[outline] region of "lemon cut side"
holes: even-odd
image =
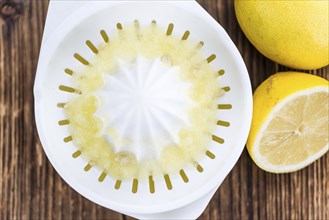
[[[326,153],[329,149],[329,92],[328,81],[322,78],[308,74],[292,72],[275,74],[261,84],[254,94],[254,116],[250,133],[247,144],[247,148],[254,162],[261,168],[267,171],[275,173],[283,173],[296,171],[312,163]]]

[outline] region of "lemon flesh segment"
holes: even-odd
[[[328,144],[329,140],[329,95],[328,91],[319,91],[308,94],[304,91],[299,93],[304,95],[299,95],[291,100],[287,101],[281,108],[274,112],[269,122],[261,134],[258,149],[254,148],[255,152],[255,157],[258,153],[259,159],[258,164],[262,164],[266,170],[277,172],[290,172],[304,167],[311,163],[316,159],[323,155],[329,148]]]

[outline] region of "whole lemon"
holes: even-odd
[[[286,66],[298,69],[314,69],[329,65],[329,11],[329,1],[325,0],[281,1],[259,0],[236,0],[234,2],[237,19],[243,31],[252,44],[264,55],[270,59],[276,62]]]

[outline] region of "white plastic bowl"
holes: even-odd
[[[252,93],[248,73],[244,63],[237,49],[223,28],[201,7],[195,1],[161,1],[155,2],[143,1],[131,2],[97,1],[83,4],[83,6],[71,11],[70,15],[64,18],[60,24],[43,39],[34,87],[36,124],[43,147],[51,163],[63,179],[80,194],[96,203],[113,210],[141,218],[176,218],[180,217],[195,218],[199,216],[204,209],[212,195],[236,163],[244,147],[251,123],[252,107]],[[156,20],[157,24],[165,28],[171,23],[175,25],[173,33],[182,36],[187,29],[191,32],[190,37],[194,40],[205,41],[202,50],[206,57],[214,53],[218,57],[211,63],[214,67],[225,70],[225,74],[219,78],[222,85],[230,87],[230,91],[218,99],[218,104],[230,104],[232,109],[218,109],[218,120],[229,121],[230,127],[217,126],[213,134],[226,140],[222,145],[214,141],[209,148],[217,157],[213,160],[207,157],[199,162],[205,170],[201,174],[193,167],[184,169],[190,181],[185,184],[179,176],[171,175],[173,190],[168,190],[164,181],[155,181],[156,192],[152,194],[148,189],[148,184],[139,183],[138,193],[131,193],[132,182],[122,182],[119,191],[114,188],[115,181],[108,176],[102,184],[97,180],[102,171],[95,168],[86,173],[83,168],[88,162],[81,158],[72,159],[72,153],[78,149],[72,142],[64,143],[62,139],[70,135],[68,127],[58,125],[58,121],[65,119],[64,111],[56,107],[57,103],[66,102],[72,95],[59,91],[58,85],[71,85],[71,78],[64,73],[65,68],[79,68],[80,64],[72,57],[75,52],[88,59],[94,56],[85,44],[86,39],[98,45],[102,40],[99,31],[103,29],[109,34],[115,29],[117,23],[129,24],[137,19],[143,25],[149,24],[152,20]],[[52,17],[47,17],[47,24],[52,24],[55,18],[52,13]],[[196,202],[203,200],[202,206]],[[57,2],[61,4],[65,7],[64,3]]]

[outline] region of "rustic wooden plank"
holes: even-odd
[[[0,130],[0,219],[132,219],[132,218],[101,207],[82,197],[68,186],[55,171],[45,156],[37,135],[34,119],[32,90],[44,23],[48,5],[48,1],[27,1],[19,0],[11,1],[1,0],[0,5]],[[200,218],[201,220],[228,219],[329,219],[329,182],[329,158],[328,154],[308,167],[295,173],[279,175],[271,174],[260,170],[251,160],[245,149],[243,154],[234,168],[227,177]],[[243,34],[236,20],[232,1],[220,0],[199,0],[198,2],[223,26],[237,46],[246,63],[254,89],[269,76],[278,71],[285,71],[291,69],[276,64],[263,56],[250,44]],[[329,66],[318,70],[306,71],[329,79]]]

